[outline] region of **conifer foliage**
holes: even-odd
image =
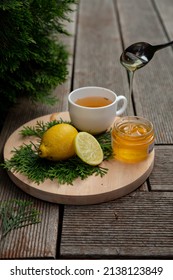
[[[58,39],[58,34],[63,33],[68,34],[62,22],[68,21],[72,10],[72,4],[77,3],[77,0],[1,0],[0,3],[0,85],[0,109],[1,111],[12,103],[16,102],[20,96],[26,96],[35,101],[39,101],[47,103],[52,103],[51,93],[53,88],[59,84],[63,83],[67,77],[68,71],[67,72],[68,54],[65,46]]]

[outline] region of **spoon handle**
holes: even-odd
[[[172,45],[173,45],[173,41],[171,41],[165,44],[157,45],[153,46],[155,50],[156,51],[169,46]]]

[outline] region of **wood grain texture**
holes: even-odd
[[[6,236],[5,239],[0,242],[0,259],[6,259],[11,258],[15,259],[17,258],[21,259],[26,258],[51,258],[55,259],[57,254],[57,243],[59,219],[59,206],[54,204],[44,202],[38,199],[35,199],[26,194],[15,186],[9,178],[6,172],[0,168],[0,201],[9,200],[14,198],[19,199],[24,199],[33,201],[35,206],[41,213],[41,223],[36,225],[30,226],[13,231]],[[72,15],[72,22],[68,24],[67,28],[72,35],[62,39],[68,48],[70,53],[69,68],[69,76],[66,83],[56,88],[54,94],[59,98],[59,102],[53,107],[50,106],[34,104],[23,98],[12,108],[10,110],[3,127],[0,137],[0,160],[3,161],[2,153],[5,142],[13,131],[26,122],[34,118],[50,113],[58,111],[63,109],[67,110],[67,97],[71,87],[71,81],[73,62],[74,38],[76,15],[76,10]]]
[[[173,144],[173,124],[172,120],[173,104],[172,94],[173,82],[173,52],[171,47],[162,50],[157,52],[150,63],[135,73],[134,84],[134,101],[137,114],[145,117],[149,119],[153,122],[156,134],[156,144]],[[129,0],[117,0],[118,7],[123,40],[126,47],[135,42],[144,41],[154,44],[159,44],[167,42],[168,40],[165,29],[160,20],[164,11],[160,9],[160,17],[155,8],[150,0],[142,1],[144,0],[138,0],[137,5],[135,0],[127,1]],[[170,2],[166,9],[172,9],[173,4],[170,0]],[[132,20],[128,20],[132,17],[132,10],[135,15]],[[164,1],[164,8],[166,5]]]
[[[131,194],[111,202],[97,205],[83,206],[65,206],[63,220],[59,221],[60,209],[61,207],[32,198],[15,186],[4,171],[0,168],[0,200],[7,200],[12,198],[31,199],[42,214],[42,223],[12,231],[0,244],[0,258],[4,259],[27,258],[70,258],[74,259],[99,258],[161,258],[173,258],[173,224],[172,220],[173,214],[173,178],[172,173],[173,159],[173,100],[172,96],[173,82],[173,55],[172,48],[170,47],[156,53],[151,62],[145,67],[135,73],[134,84],[134,104],[137,115],[141,115],[149,119],[153,122],[156,134],[155,165],[148,181],[143,184],[139,189]],[[69,44],[71,56],[69,66],[69,78],[66,83],[56,89],[55,94],[59,99],[59,103],[53,107],[48,107],[43,105],[37,106],[32,104],[26,100],[21,100],[8,114],[0,138],[0,156],[2,160],[2,150],[5,143],[10,134],[21,125],[34,118],[55,112],[67,110],[67,95],[71,89],[83,86],[93,85],[106,87],[120,94],[128,96],[128,82],[126,70],[119,64],[119,58],[124,48],[137,41],[144,41],[154,44],[161,44],[173,39],[173,0],[167,0],[80,0],[79,11],[76,24],[76,12],[70,25],[70,32],[74,35],[65,39]],[[62,223],[62,237],[58,231]],[[60,257],[57,246],[60,242]],[[148,182],[151,191],[147,192]]]
[[[131,195],[119,199],[113,202],[101,204],[101,205],[74,207],[71,206],[65,207],[60,254],[61,258],[126,258],[131,257],[136,258],[140,257],[144,258],[165,257],[173,257],[173,225],[172,221],[173,209],[172,198],[173,200],[173,193],[141,192],[136,192]]]
[[[57,251],[56,247],[57,243],[58,230],[59,214],[59,210],[57,206],[49,203],[50,204],[29,197],[23,193],[17,190],[12,185],[13,191],[13,197],[10,192],[7,197],[7,191],[5,199],[10,199],[15,198],[23,200],[29,200],[33,202],[33,206],[40,212],[41,223],[36,224],[13,230],[5,237],[1,240],[0,245],[0,259],[14,259],[37,258],[50,258],[55,259]]]
[[[154,0],[154,2],[159,14],[165,28],[168,36],[171,41],[173,38],[172,18],[173,16],[173,5],[172,0],[164,0],[166,1],[158,0]]]
[[[121,38],[118,23],[117,15],[112,1],[108,0],[86,0],[81,0],[79,8],[80,8],[77,33],[76,50],[74,74],[74,88],[85,86],[101,86],[112,90],[118,94],[116,95],[128,95],[128,87],[126,71],[124,69],[121,65],[119,59],[122,52]]]
[[[155,163],[154,168],[149,180],[150,184],[150,187],[152,191],[173,191],[173,146],[156,146],[155,149]]]
[[[68,204],[81,205],[94,204],[112,200],[127,194],[133,191],[141,185],[149,176],[152,171],[154,163],[154,151],[144,160],[134,164],[125,163],[112,159],[108,161],[103,161],[100,166],[109,170],[103,177],[93,175],[84,180],[77,178],[73,183],[73,185],[65,184],[59,184],[57,180],[46,180],[38,185],[38,184],[28,179],[24,174],[13,172],[8,173],[12,181],[25,192],[33,196],[46,201],[62,204]],[[30,144],[31,141],[36,144],[37,139],[28,137],[24,139],[20,134],[21,129],[22,131],[23,126],[17,129],[8,139],[4,147],[4,157],[7,161],[12,157],[11,150],[16,149],[25,144]],[[42,122],[46,123],[50,121],[51,115],[47,115],[33,120],[23,125],[26,127],[34,127],[38,122]],[[57,114],[57,120],[69,121],[70,117],[68,112],[62,112]]]

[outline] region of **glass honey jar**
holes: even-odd
[[[122,161],[131,163],[135,163],[143,160],[147,158],[152,151],[154,147],[154,141],[155,137],[152,123],[148,120],[144,118],[136,116],[127,116],[118,119],[113,125],[112,134],[112,146],[115,159]]]

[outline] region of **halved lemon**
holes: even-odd
[[[101,147],[99,143],[96,138],[92,135],[86,132],[79,132],[75,138],[75,150],[78,157],[84,162],[90,165],[95,166],[100,164],[103,160],[103,152]]]

